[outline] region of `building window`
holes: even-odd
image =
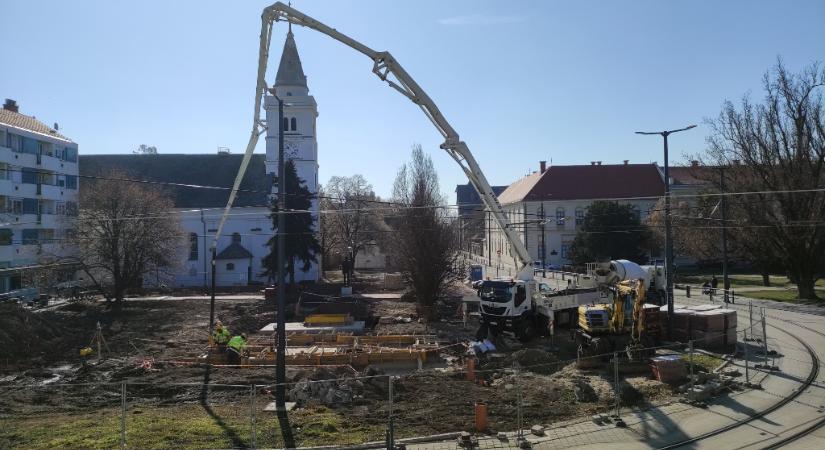
[[[7,246],[12,244],[13,231],[10,229],[0,229],[0,246]]]
[[[291,125],[291,129],[292,131],[296,131],[297,129],[297,121],[295,117],[294,117],[290,119]]]
[[[21,173],[22,171],[22,183],[27,184],[37,184],[38,180],[37,171],[33,169],[23,167]]]
[[[198,254],[199,250],[198,239],[198,235],[195,233],[190,233],[190,247],[189,260],[198,260],[199,256]]]
[[[53,144],[52,144],[48,142],[40,142],[40,148],[39,150],[41,155],[52,156],[53,156]]]
[[[66,175],[66,187],[69,189],[77,189],[78,185],[78,181],[77,183],[78,177],[75,175]]]
[[[32,245],[38,243],[38,235],[39,229],[22,229],[22,245]]]
[[[565,224],[565,208],[563,207],[558,207],[556,210],[556,224],[562,226]]]
[[[283,124],[282,131],[289,131],[289,122],[288,118],[284,117],[283,120]]]
[[[11,179],[10,178],[10,168],[8,164],[4,163],[0,163],[0,179],[5,180]]]
[[[77,160],[78,152],[76,148],[66,147],[65,152],[65,160],[69,162],[77,162]]]
[[[39,202],[37,199],[25,198],[22,201],[22,214],[38,214],[40,209],[39,208]]]
[[[235,267],[234,263],[227,263],[226,266],[226,270],[229,271],[234,271]]]
[[[23,200],[19,198],[15,198],[17,199],[11,199],[10,204],[9,212],[10,212],[17,214],[21,214],[22,212],[23,206]]]
[[[8,145],[13,151],[18,152],[22,152],[23,145],[21,136],[15,134],[9,133],[8,136]]]
[[[40,142],[35,139],[23,137],[23,147],[22,149],[23,153],[35,154],[39,154],[40,150]]]
[[[576,226],[583,225],[585,220],[585,215],[584,208],[580,207],[577,207],[575,211],[575,222]]]
[[[562,243],[561,248],[561,258],[567,260],[569,256],[570,244],[571,243]]]
[[[235,243],[241,243],[241,235],[238,233],[236,232],[232,234],[232,242]]]
[[[66,215],[66,202],[56,201],[55,204],[55,214],[58,215]]]

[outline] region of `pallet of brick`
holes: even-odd
[[[646,304],[644,305],[645,325],[645,332],[649,335],[655,337],[660,337],[661,333],[663,317],[667,315],[661,312],[658,305]]]
[[[714,330],[710,331],[706,330],[692,330],[692,338],[695,347],[707,349],[719,349],[723,347],[725,336],[725,330]]]
[[[699,305],[694,305],[685,307],[684,309],[686,309],[698,312],[703,311],[708,311],[717,310],[721,308],[721,304],[701,304]]]
[[[691,319],[695,313],[695,311],[684,309],[678,309],[674,310],[672,319],[671,320],[672,327],[690,331]]]
[[[694,314],[690,316],[691,325],[691,329],[705,331],[716,331],[721,332],[725,330],[725,320],[726,316],[723,311],[718,309],[716,310],[710,310],[696,311]]]
[[[719,311],[724,315],[725,319],[725,328],[728,329],[737,327],[737,311],[728,309],[724,309]]]
[[[666,355],[652,358],[651,363],[651,367],[654,378],[664,383],[675,383],[680,381],[686,377],[686,367],[683,358],[679,355]]]
[[[724,343],[727,347],[735,346],[738,341],[737,327],[729,328],[725,331],[726,336],[726,340]]]
[[[691,338],[691,333],[689,329],[673,328],[672,333],[672,340],[676,342],[688,342]]]

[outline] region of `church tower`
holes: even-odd
[[[264,106],[268,126],[266,136],[266,167],[267,175],[272,178],[277,177],[278,169],[279,134],[284,133],[284,158],[294,162],[298,176],[303,181],[310,192],[318,194],[318,165],[316,131],[317,105],[314,98],[309,93],[306,77],[304,73],[290,24],[277,72],[274,86],[269,89],[270,94],[265,97]],[[318,264],[314,264],[308,272],[295,271],[296,280],[317,280],[320,274]],[[316,198],[312,206],[312,215],[316,229],[318,225],[318,202]],[[279,124],[278,97],[283,101],[283,121]],[[273,186],[273,194],[277,192],[277,187]]]

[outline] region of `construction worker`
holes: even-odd
[[[215,327],[213,333],[213,341],[217,347],[218,351],[225,351],[227,343],[230,339],[231,335],[227,327],[224,326],[220,320],[216,320]]]
[[[231,338],[228,342],[226,351],[228,364],[233,365],[239,365],[241,357],[245,351],[247,343],[247,337],[245,333],[240,334],[242,335],[237,335]]]

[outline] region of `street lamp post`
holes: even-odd
[[[285,234],[286,228],[284,212],[286,208],[286,190],[284,149],[283,100],[276,96],[278,103],[278,125],[279,130],[278,137],[278,214],[277,243],[278,247],[277,254],[277,278],[278,282],[277,301],[277,315],[276,319],[277,329],[276,376],[276,407],[285,410],[285,349],[286,345],[285,326],[285,309],[286,296],[284,267],[285,263]]]
[[[671,189],[669,173],[668,150],[668,136],[675,133],[692,129],[697,125],[691,125],[684,128],[658,132],[641,132],[637,131],[636,134],[645,135],[659,135],[663,137],[664,151],[664,168],[665,190],[665,235],[666,259],[665,263],[666,285],[666,297],[668,313],[667,324],[668,337],[672,339],[672,320],[674,307],[673,296],[673,246],[672,233],[671,196]]]
[[[727,205],[725,193],[725,169],[723,165],[720,169],[720,190],[722,195],[720,201],[722,225],[722,269],[724,294],[723,298],[726,305],[729,301],[729,293],[730,285],[728,273],[728,262],[727,239]]]

